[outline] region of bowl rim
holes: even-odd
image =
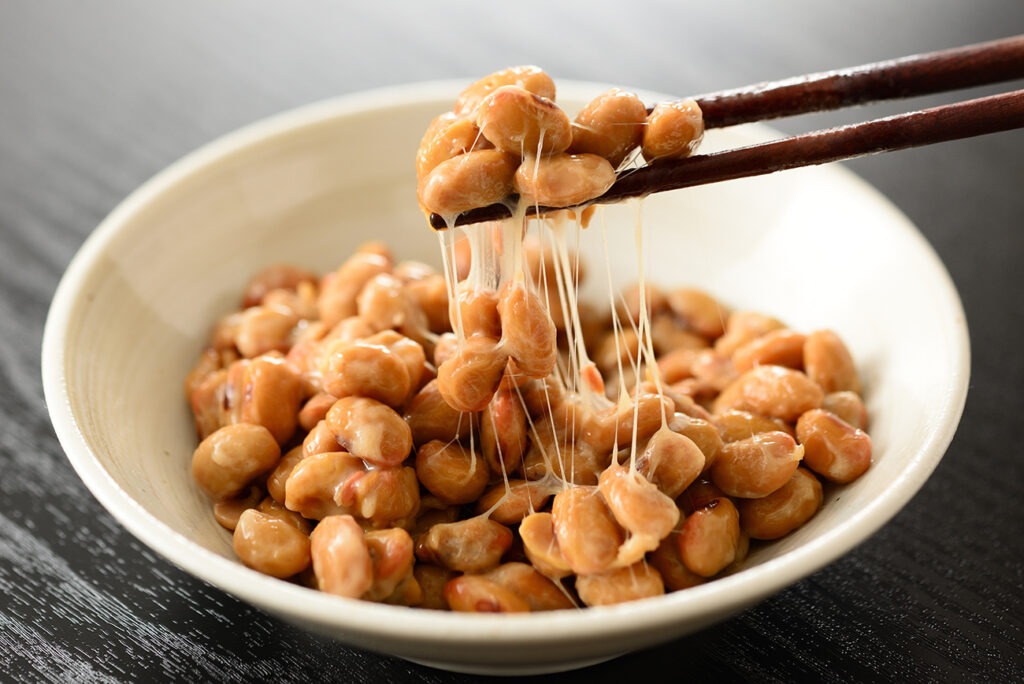
[[[954,391],[946,395],[935,421],[942,427],[927,435],[900,474],[865,507],[830,530],[771,560],[685,591],[614,606],[519,615],[484,615],[418,610],[333,596],[268,577],[215,553],[168,527],[131,498],[116,482],[89,447],[72,412],[66,372],[68,329],[84,284],[97,267],[98,259],[132,216],[206,166],[224,160],[271,139],[349,115],[422,103],[457,93],[466,81],[442,80],[394,86],[343,95],[282,112],[216,138],[163,169],[120,202],[91,233],[71,261],[56,290],[45,323],[41,351],[44,397],[55,432],[72,466],[95,497],[132,535],[181,569],[226,592],[280,616],[388,640],[409,639],[420,642],[502,643],[506,645],[555,644],[657,630],[687,620],[729,615],[764,598],[824,567],[867,539],[898,512],[920,488],[938,464],[953,437],[965,404],[970,372],[969,337],[963,307],[948,272],[922,234],[882,193],[844,167],[832,165],[819,169],[856,185],[886,208],[935,271],[941,286],[933,293],[953,313],[956,347],[951,372]],[[594,93],[608,88],[605,84],[566,80],[564,90]],[[750,126],[757,136],[776,137],[768,126]]]

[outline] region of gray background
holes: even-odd
[[[67,463],[46,416],[39,375],[39,347],[46,310],[61,273],[85,237],[122,197],[164,166],[221,133],[292,106],[366,88],[440,78],[472,78],[511,64],[537,63],[558,78],[598,80],[684,95],[1001,37],[1024,31],[1024,3],[987,1],[752,2],[671,2],[363,3],[185,2],[28,2],[0,1],[0,679],[345,680],[468,681],[473,680],[343,647],[291,628],[187,576],[138,544],[101,509]],[[970,396],[958,435],[932,478],[894,521],[848,556],[740,616],[685,639],[559,678],[572,681],[647,676],[768,680],[1007,680],[1024,678],[1022,663],[1022,413],[1022,219],[1024,209],[1023,131],[854,161],[848,165],[886,193],[918,225],[946,263],[962,295],[971,330],[973,361]],[[943,96],[778,122],[782,130],[797,132],[951,100]]]

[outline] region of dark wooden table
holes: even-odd
[[[612,11],[592,2],[519,2],[512,6],[443,2],[311,4],[260,2],[9,2],[0,5],[0,680],[270,680],[469,681],[473,679],[345,648],[285,625],[191,578],[140,545],[103,510],[74,474],[55,438],[42,400],[39,348],[44,318],[59,277],[85,237],[120,199],[165,165],[221,133],[284,109],[344,92],[427,79],[476,76],[515,63],[538,63],[560,78],[602,80],[684,95],[1001,37],[1024,31],[1024,3],[911,0],[850,3],[624,2]],[[850,167],[881,189],[917,224],[948,266],[964,300],[974,349],[970,396],[957,437],[928,484],[890,524],[848,556],[740,616],[685,639],[559,678],[560,682],[662,675],[674,678],[776,680],[1011,681],[1024,679],[1024,513],[1024,266],[1024,130],[853,162]],[[792,132],[900,111],[903,103],[787,121],[779,126]],[[926,106],[949,98],[924,98],[911,104]]]

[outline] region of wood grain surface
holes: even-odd
[[[146,549],[105,512],[72,471],[53,433],[42,398],[39,348],[46,311],[59,278],[82,241],[119,200],[161,168],[221,133],[287,108],[346,92],[435,78],[470,77],[512,64],[537,63],[559,78],[598,80],[687,95],[1024,33],[1024,3],[989,0],[874,0],[859,3],[635,2],[518,2],[513,8],[487,3],[281,3],[246,0],[171,3],[10,1],[0,2],[0,681],[478,681],[347,648],[290,627],[190,577]],[[848,556],[731,620],[671,644],[557,677],[551,681],[620,681],[640,676],[687,680],[816,681],[1021,681],[1024,677],[1024,419],[1024,268],[1024,132],[1019,131],[854,161],[848,165],[886,193],[919,227],[946,263],[962,295],[973,342],[972,386],[958,435],[930,481],[894,520]],[[905,102],[804,117],[776,124],[792,134],[903,111]],[[922,108],[951,100],[938,95],[912,101]],[[983,87],[958,94],[963,98],[1000,91]]]

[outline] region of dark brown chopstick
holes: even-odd
[[[701,108],[706,129],[831,110],[891,99],[900,99],[1008,81],[1024,77],[1024,35],[854,67],[759,84],[695,97]]]
[[[1024,127],[1024,90],[787,138],[753,146],[674,161],[665,161],[622,173],[606,194],[578,206],[607,203],[674,189],[751,176]],[[1024,35],[997,41],[742,88],[698,97],[707,128],[833,109],[880,100],[913,96],[1024,78]],[[507,218],[512,213],[505,204],[495,204],[466,212],[455,218],[455,226]],[[439,231],[449,227],[440,215],[430,214],[430,225]],[[526,215],[549,213],[557,208],[531,206]]]

